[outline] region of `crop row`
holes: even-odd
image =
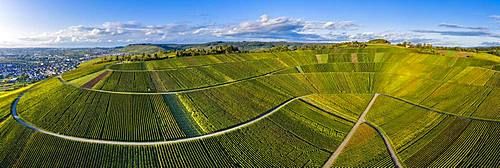
[[[239,54],[215,55],[202,56],[182,57],[174,59],[169,59],[154,61],[149,61],[145,63],[148,70],[149,69],[160,69],[181,68],[192,67],[210,65],[223,63],[234,62],[239,62],[253,60],[263,59],[270,58],[274,58],[275,55],[268,53],[243,53]]]
[[[496,100],[499,93],[498,88],[485,87],[459,84],[455,83],[445,83],[433,91],[431,95],[426,98],[421,104],[438,109],[444,111],[454,113],[459,115],[470,116],[487,117],[491,119],[498,119],[500,116],[494,111],[499,109],[497,102],[493,101]]]
[[[438,166],[455,167],[483,166],[490,167],[496,167],[500,166],[498,161],[500,145],[498,143],[500,124],[493,122],[478,121],[463,119],[455,117],[447,117],[450,122],[444,123],[445,126],[437,128],[427,135],[419,140],[421,145],[420,149],[410,148],[406,150],[412,149],[413,153],[408,159],[404,161],[407,166],[414,167]]]
[[[286,66],[275,60],[260,60],[256,61],[234,62],[223,63],[209,66],[204,66],[188,68],[183,68],[175,70],[134,72],[124,72],[114,71],[104,82],[101,88],[95,88],[106,90],[132,92],[144,92],[165,91],[182,90],[210,86],[220,84],[236,80],[239,80],[264,74],[281,69]]]
[[[260,61],[233,62],[209,66],[190,68],[186,68],[177,70],[152,72],[155,82],[161,85],[159,90],[181,90],[208,86],[220,84],[232,81],[239,80],[260,75],[275,71],[283,67],[283,65],[281,65],[274,60],[258,60]]]
[[[210,132],[240,123],[244,121],[247,121],[277,106],[291,97],[279,93],[271,88],[248,81],[223,87],[206,90],[186,93],[179,95],[180,100],[194,118],[196,122],[200,125],[205,132]]]
[[[166,103],[161,95],[142,96],[138,95],[124,95],[110,94],[88,91],[80,91],[76,90],[67,94],[57,94],[49,96],[41,103],[35,104],[27,108],[23,109],[21,117],[41,128],[55,132],[59,132],[64,134],[98,139],[121,140],[133,140],[142,141],[172,139],[186,136],[183,132],[172,115]],[[23,107],[32,105],[21,102],[18,107]]]
[[[106,78],[102,86],[102,88],[96,88],[99,89],[116,91],[131,92],[154,92],[156,89],[155,85],[150,76],[149,73],[139,72],[118,72],[114,71],[116,72],[112,72],[110,76]]]
[[[8,129],[13,131],[1,131],[7,134],[0,134],[0,139],[9,146],[0,146],[1,167],[37,167],[41,164],[62,167],[122,167],[126,166],[147,167],[156,167],[227,166],[256,166],[260,167],[275,166],[296,166],[317,167],[323,164],[350,129],[353,123],[330,115],[324,111],[301,101],[297,100],[285,108],[265,119],[236,131],[221,135],[204,139],[166,145],[142,146],[102,145],[104,144],[86,143],[66,140],[39,133],[35,133],[11,120],[0,125],[0,130]],[[11,139],[12,135],[16,135],[15,139]]]
[[[134,62],[132,63],[126,63],[114,64],[110,66],[109,65],[109,69],[116,70],[145,70],[146,68],[146,66],[144,62]]]
[[[308,64],[342,62],[353,62],[353,55],[357,61],[354,62],[379,62],[385,60],[394,55],[401,54],[401,50],[374,48],[369,48],[365,49],[342,49],[319,51],[305,50],[271,53],[240,53],[216,55],[202,56],[182,57],[174,59],[169,59],[145,62],[146,69],[161,69],[194,67],[224,63],[233,62],[241,62],[255,60],[274,58],[277,58],[284,62],[289,66],[294,66]],[[112,69],[144,69],[143,63],[134,63],[130,64],[120,64],[111,66]],[[327,58],[322,58],[316,56],[323,54],[327,52]]]
[[[447,167],[478,166],[498,167],[498,162],[493,159],[500,155],[497,151],[500,146],[494,137],[499,135],[500,122],[479,121],[472,119],[441,114],[416,106],[390,98],[385,97],[379,97],[367,115],[367,120],[375,124],[380,126],[387,135],[398,154],[406,166],[413,167],[429,167],[443,166]]]
[[[364,111],[370,100],[374,96],[371,94],[314,94],[303,99],[308,103],[311,104],[327,111],[332,115],[336,115],[354,122],[357,121],[362,112]]]
[[[366,124],[361,124],[356,130],[352,137],[349,141],[347,145],[341,152],[337,159],[335,161],[332,167],[390,167],[394,166],[392,162],[389,157],[390,156],[381,136],[372,128]],[[389,160],[389,162],[386,161]]]

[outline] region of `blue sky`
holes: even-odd
[[[114,46],[132,43],[198,43],[218,40],[229,41],[255,40],[266,41],[338,42],[355,40],[363,41],[375,38],[385,38],[395,42],[407,41],[431,43],[436,45],[457,46],[473,46],[500,45],[500,1],[352,1],[317,1],[313,0],[301,1],[274,1],[268,0],[242,1],[140,1],[124,0],[120,1],[76,0],[0,0],[0,47],[77,47]]]

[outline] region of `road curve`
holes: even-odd
[[[393,162],[397,168],[403,168],[403,167],[397,156],[395,151],[392,146],[389,140],[386,136],[383,131],[376,126],[369,122],[364,122],[367,124],[378,132],[379,135],[381,136]]]
[[[194,137],[182,138],[173,140],[161,141],[139,142],[106,140],[92,139],[65,135],[42,129],[25,121],[17,115],[17,104],[26,91],[18,96],[12,104],[11,109],[11,115],[16,121],[24,126],[41,133],[49,135],[68,140],[82,142],[102,144],[119,145],[139,146],[140,145],[152,145],[171,144],[184,142],[198,140],[231,132],[250,125],[262,120],[271,115],[290,103],[296,100],[309,96],[308,95],[292,98],[284,102],[264,113],[248,121],[217,131],[203,135]],[[353,127],[336,150],[322,167],[331,167],[334,162],[346,146],[361,123],[366,123],[372,127],[381,135],[394,163],[398,167],[402,167],[396,154],[393,149],[389,140],[379,128],[371,123],[365,120],[366,115],[373,105],[378,96],[384,96],[398,100],[439,113],[447,115],[455,115],[450,113],[439,111],[434,109],[419,105],[403,99],[384,94],[375,93],[367,106]],[[493,122],[499,122],[494,120],[490,120],[471,118],[470,119]]]
[[[251,120],[244,122],[238,124],[224,129],[203,135],[194,137],[182,138],[173,140],[161,141],[140,142],[122,141],[92,139],[65,135],[45,130],[25,121],[17,115],[17,105],[19,101],[24,94],[25,93],[21,93],[16,99],[12,105],[11,112],[12,117],[19,123],[26,127],[39,132],[45,134],[64,139],[73,141],[102,144],[119,145],[139,146],[137,145],[152,145],[171,144],[202,139],[224,134],[233,131],[237,130],[255,123],[271,115],[279,110],[283,107],[292,102],[298,99],[305,97],[310,95],[307,95],[293,98],[286,101],[264,113]]]
[[[323,166],[323,168],[330,168],[346,146],[356,131],[359,126],[363,123],[365,123],[375,129],[382,138],[383,139],[385,144],[396,167],[401,168],[402,168],[402,166],[388,139],[383,133],[383,132],[369,122],[366,121],[365,117],[368,112],[371,108],[375,102],[378,96],[383,94],[375,93],[368,105],[363,112],[357,121],[348,134],[344,139],[342,143],[341,143]]]
[[[341,143],[323,166],[323,168],[331,168],[334,162],[348,143],[352,137],[359,126],[360,125],[366,121],[364,117],[365,117],[368,111],[370,110],[376,99],[380,94],[376,93],[375,93],[368,105],[358,119],[358,120],[344,139],[342,143]]]

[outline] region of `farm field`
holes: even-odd
[[[471,57],[460,57],[457,53],[441,54],[420,53],[417,49],[386,45],[369,45],[365,47],[337,47],[333,49],[221,54],[215,55],[181,57],[150,61],[98,63],[92,60],[69,72],[41,81],[27,88],[0,95],[0,167],[42,167],[47,164],[56,167],[399,167],[500,167],[500,73],[497,68],[500,63],[494,55],[470,53]]]

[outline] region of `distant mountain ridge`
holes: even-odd
[[[225,45],[230,45],[236,47],[242,51],[248,51],[262,49],[266,49],[271,48],[277,46],[281,46],[296,47],[308,44],[328,44],[326,43],[310,43],[290,42],[286,42],[282,41],[278,42],[268,42],[250,41],[232,42],[216,41],[212,42],[197,44],[162,44],[144,43],[132,44],[122,47],[118,47],[120,51],[132,50],[129,48],[137,49],[141,46],[149,49],[153,46],[159,47],[165,50],[182,50],[190,48],[205,48],[218,46]]]

